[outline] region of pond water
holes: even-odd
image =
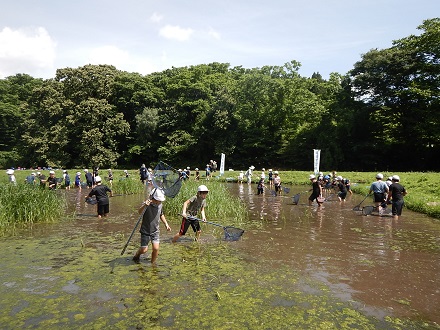
[[[132,262],[131,257],[138,246],[139,236],[137,232],[123,257],[120,253],[138,218],[137,210],[143,195],[119,196],[111,198],[110,217],[99,221],[95,216],[95,207],[83,203],[85,191],[59,191],[67,195],[71,212],[75,212],[74,218],[60,224],[37,225],[14,236],[1,238],[2,264],[0,275],[0,322],[2,329],[29,328],[128,328],[231,329],[340,328],[389,329],[439,328],[440,315],[440,221],[404,209],[401,219],[395,220],[388,216],[356,214],[353,209],[364,197],[351,194],[342,204],[333,196],[319,208],[307,204],[308,193],[302,193],[298,204],[294,206],[292,196],[305,190],[304,186],[290,187],[290,194],[274,197],[268,189],[264,195],[256,195],[256,185],[226,183],[230,192],[249,206],[250,216],[242,226],[246,231],[241,241],[225,242],[222,238],[222,228],[203,224],[202,241],[194,242],[191,233],[176,244],[169,242],[181,223],[178,217],[167,216],[173,231],[165,232],[162,226],[160,252],[157,267],[150,266],[148,253],[139,265]],[[207,209],[208,220],[222,224],[222,219],[210,219]],[[367,199],[362,205],[372,205]]]

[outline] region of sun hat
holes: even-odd
[[[199,192],[209,192],[209,189],[204,185],[200,185],[197,190]]]
[[[77,172],[76,175],[81,175],[81,172]]]
[[[158,188],[156,188],[151,196],[154,199],[161,202],[165,201],[165,199],[166,199],[162,189]]]
[[[397,175],[393,175],[392,178],[393,181],[400,181],[400,177]]]

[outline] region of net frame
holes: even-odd
[[[178,194],[182,185],[181,177],[179,171],[162,161],[159,161],[155,167],[153,171],[152,182],[154,187],[162,189],[164,195],[168,197],[173,198]]]
[[[220,224],[215,223],[208,221],[204,221],[207,223],[218,227],[222,227],[224,232],[224,239],[227,241],[235,241],[239,240],[244,233],[245,231],[242,229],[231,226],[224,226]],[[187,219],[190,220],[196,220],[204,222],[202,220],[197,218],[197,217],[192,216],[188,216]]]
[[[293,204],[298,205],[300,198],[300,193],[297,194],[292,197]]]
[[[223,227],[225,236],[225,240],[230,241],[235,241],[239,240],[244,233],[244,230],[239,228],[237,228],[230,226],[225,226],[227,227]]]
[[[97,200],[96,198],[90,197],[86,197],[85,202],[90,205],[96,205],[98,201]]]

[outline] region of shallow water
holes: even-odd
[[[305,187],[291,187],[289,195],[275,197],[267,190],[263,196],[256,196],[255,185],[227,183],[229,190],[249,206],[250,216],[242,226],[246,231],[241,241],[223,242],[221,228],[203,224],[202,241],[194,242],[191,234],[172,245],[169,240],[179,227],[179,218],[168,216],[173,232],[161,232],[161,247],[157,267],[150,266],[148,253],[137,265],[130,260],[138,245],[139,237],[137,231],[124,256],[120,253],[138,218],[137,210],[143,195],[119,196],[111,198],[110,217],[99,221],[95,215],[95,207],[82,202],[86,191],[59,191],[67,194],[71,212],[76,212],[74,219],[58,224],[34,226],[12,237],[0,239],[0,248],[3,254],[0,275],[0,323],[4,329],[45,327],[102,328],[114,327],[140,329],[154,327],[188,329],[201,328],[232,329],[339,328],[389,329],[436,328],[440,320],[440,262],[440,221],[404,209],[402,218],[396,221],[389,217],[357,215],[352,209],[364,197],[351,194],[343,204],[335,198],[324,203],[323,209],[306,205],[308,193],[302,194],[298,205],[292,205],[292,195],[304,191]],[[363,205],[371,204],[368,199]]]
[[[352,209],[362,201],[363,196],[349,194],[345,202],[339,202],[336,196],[325,202],[320,210],[316,205],[308,206],[308,193],[301,193],[298,205],[294,205],[292,196],[298,193],[304,192],[304,187],[292,187],[288,195],[273,197],[268,190],[264,196],[255,195],[255,185],[244,184],[240,185],[229,184],[230,190],[246,203],[251,211],[250,221],[263,224],[258,229],[247,233],[247,239],[240,242],[240,248],[258,258],[274,263],[286,264],[307,276],[315,278],[329,286],[334,294],[344,300],[353,300],[358,302],[361,309],[366,313],[381,318],[391,312],[395,315],[421,318],[440,323],[440,242],[440,221],[405,209],[400,220],[394,220],[389,214],[380,217],[376,213],[365,217]],[[372,205],[372,200],[368,199],[361,206]]]

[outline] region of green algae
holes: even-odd
[[[162,242],[158,263],[155,267],[150,264],[148,256],[138,264],[132,262],[130,256],[120,256],[119,252],[124,240],[117,235],[101,236],[91,231],[66,238],[57,236],[29,240],[9,239],[0,242],[0,248],[4,251],[3,270],[0,276],[0,290],[1,300],[0,323],[5,329],[32,328],[119,329],[194,329],[199,328],[222,329],[276,329],[297,328],[330,329],[423,328],[424,324],[412,321],[396,319],[390,316],[383,321],[365,315],[349,302],[343,302],[332,296],[326,285],[302,277],[300,272],[286,265],[277,265],[257,260],[250,262],[232,244],[218,240],[172,244],[168,241]],[[304,291],[304,282],[311,289]]]

